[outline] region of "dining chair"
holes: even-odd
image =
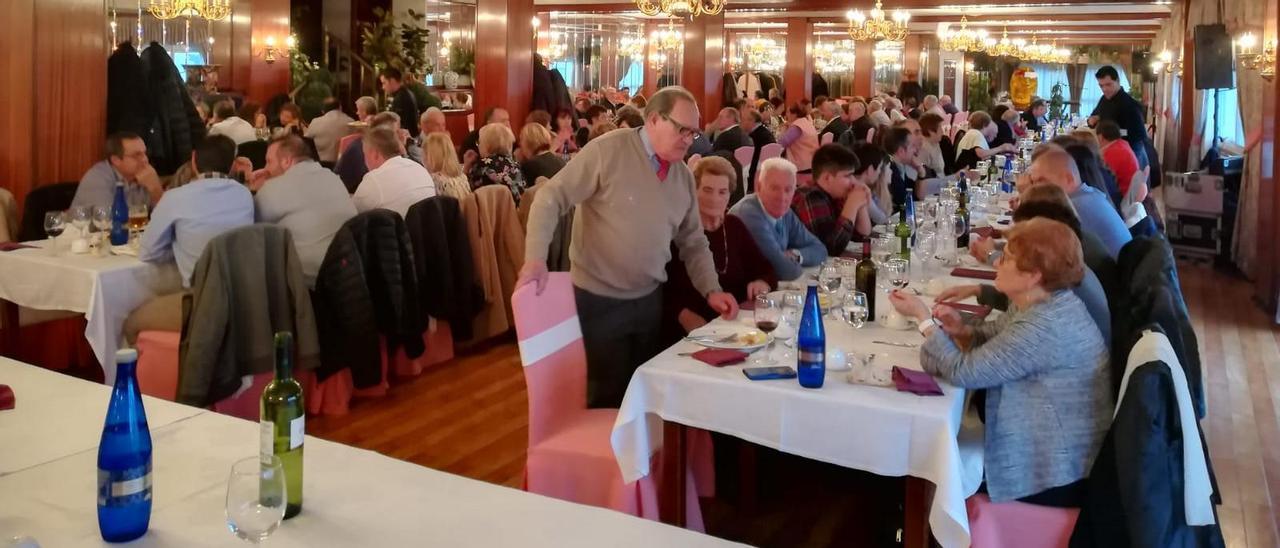
[[[695,168],[698,162],[701,160],[702,156],[701,154],[692,154],[686,161],[687,166],[691,169]]]
[[[517,288],[512,298],[518,342],[528,394],[529,437],[523,488],[527,491],[574,502],[612,509],[656,521],[659,517],[657,483],[652,474],[632,483],[624,483],[611,443],[612,428],[617,418],[618,409],[588,409],[586,405],[586,357],[571,279],[569,273],[550,273],[543,293],[538,294],[534,283]],[[686,491],[687,523],[690,529],[703,530],[695,481],[688,481]]]
[[[49,211],[63,211],[70,207],[78,188],[79,182],[62,182],[57,183],[41,185],[32,190],[26,197],[20,226],[17,237],[17,241],[43,240],[47,237],[43,226],[45,213]]]
[[[952,124],[954,125],[958,125],[967,123],[969,112],[967,111],[961,111],[956,113],[953,117]]]
[[[866,136],[866,142],[871,143],[875,143],[874,138],[876,134],[876,127],[872,127],[868,129]]]
[[[835,133],[824,133],[820,139],[820,144],[823,145],[831,144],[835,138]]]
[[[1059,508],[1016,502],[993,503],[985,493],[979,493],[966,500],[972,548],[1067,548],[1080,510],[1076,508]]]
[[[777,143],[771,143],[763,146],[760,154],[759,161],[762,162],[768,159],[781,157],[783,152],[783,147]]]
[[[360,137],[362,133],[351,133],[353,134],[346,135],[340,138],[338,146],[338,154],[337,159],[340,159],[342,154],[354,140]]]
[[[743,146],[735,149],[733,154],[735,158],[745,171],[749,172],[752,168],[752,160],[756,149],[752,146]]]

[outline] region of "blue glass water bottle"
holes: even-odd
[[[1005,159],[1004,171],[1001,183],[1001,192],[1008,193],[1012,192],[1013,168],[1013,158],[1010,156],[1006,156]]]
[[[148,529],[152,503],[152,444],[136,374],[137,350],[122,349],[116,352],[116,378],[110,400],[97,458],[98,476],[97,503],[99,528],[102,538],[109,542],[126,542],[142,536]]]
[[[109,237],[110,243],[114,246],[124,245],[128,243],[129,235],[128,226],[129,210],[125,192],[125,186],[123,182],[117,182],[114,193],[111,214],[112,223]]]
[[[797,373],[799,384],[806,388],[822,388],[825,377],[825,334],[816,281],[809,281],[797,337],[798,354]]]

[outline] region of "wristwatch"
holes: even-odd
[[[923,321],[918,324],[917,329],[922,336],[927,336],[927,330],[939,324],[938,322],[932,318],[930,318],[924,321]]]

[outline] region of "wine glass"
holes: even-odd
[[[819,289],[821,293],[833,293],[839,290],[841,283],[841,274],[834,260],[829,260],[820,267],[818,275]]]
[[[873,245],[872,258],[874,263],[878,266],[884,265],[895,253],[900,252],[900,240],[891,234],[882,234],[876,238]]]
[[[112,226],[111,209],[105,206],[95,206],[92,211],[92,225],[99,233],[98,237],[99,245],[99,253],[103,252],[109,245],[109,232]]]
[[[784,349],[781,363],[789,363],[795,358],[789,349],[794,347],[803,305],[804,296],[797,292],[787,292],[783,294],[781,318],[779,323],[779,327],[774,333],[775,339],[782,341]]]
[[[86,205],[74,206],[69,211],[70,223],[76,228],[77,232],[76,237],[81,238],[87,237],[87,233],[92,217],[92,208]]]
[[[909,261],[900,257],[890,258],[887,262],[884,268],[887,274],[887,277],[891,286],[898,289],[902,289],[908,286],[910,280],[909,275]]]
[[[851,291],[843,301],[841,311],[841,319],[858,330],[863,327],[868,317],[868,306],[867,295],[860,291]]]
[[[270,536],[279,526],[284,516],[286,503],[285,478],[281,460],[276,456],[269,456],[244,458],[233,465],[228,482],[225,509],[228,529],[241,539],[251,544],[257,545]]]
[[[778,302],[766,294],[762,294],[757,296],[754,302],[753,316],[757,329],[767,334],[771,333],[776,329],[781,318],[781,309]],[[758,364],[765,365],[770,365],[774,363],[771,354],[774,345],[772,340],[761,356],[759,352],[753,361]]]
[[[50,211],[45,213],[44,224],[44,229],[50,240],[50,248],[52,256],[58,256],[58,237],[65,231],[65,212],[61,211]]]

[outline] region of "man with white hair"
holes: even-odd
[[[1077,164],[1066,150],[1056,145],[1046,144],[1037,152],[1020,188],[1025,188],[1029,185],[1052,184],[1060,187],[1067,193],[1079,217],[1082,231],[1093,234],[1100,239],[1113,259],[1117,257],[1122,247],[1130,241],[1132,236],[1110,200],[1105,194],[1083,183]]]
[[[945,114],[949,115],[953,115],[959,112],[958,108],[953,104],[951,96],[943,94],[939,97],[938,104]]]
[[[756,192],[746,196],[730,209],[729,214],[736,216],[746,225],[761,252],[771,264],[780,280],[796,280],[803,274],[803,268],[821,264],[827,257],[827,246],[809,231],[791,208],[796,189],[797,167],[789,161],[781,158],[772,158],[761,163],[756,181]]]
[[[819,131],[820,142],[824,135],[829,133],[833,135],[833,142],[849,129],[848,122],[848,115],[843,107],[834,100],[829,100],[824,102],[821,108],[821,116],[829,122]]]
[[[885,111],[886,106],[885,102],[880,99],[873,99],[868,104],[868,116],[871,122],[877,127],[890,126],[893,122]]]
[[[924,98],[920,107],[922,114],[929,113],[933,113],[943,117],[945,120],[947,117],[945,110],[941,107],[939,98],[934,95],[926,95]]]
[[[362,96],[355,101],[356,106],[357,120],[361,122],[368,123],[370,117],[378,113],[377,100],[370,96]]]
[[[694,177],[683,161],[698,130],[699,115],[696,98],[684,88],[673,86],[661,89],[648,100],[643,127],[613,131],[590,142],[536,193],[528,218],[525,258],[516,286],[534,283],[539,294],[544,290],[549,276],[546,262],[549,246],[563,215],[575,210],[570,252],[571,275],[587,361],[587,404],[594,408],[618,408],[635,369],[661,351],[662,285],[667,279],[666,266],[676,249],[692,284],[711,308],[729,320],[737,316],[737,299],[722,289],[694,195]]]

